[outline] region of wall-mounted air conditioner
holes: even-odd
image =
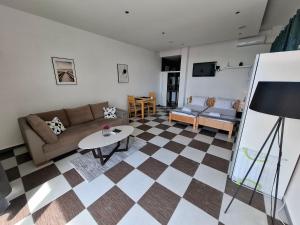
[[[242,47],[256,45],[265,44],[266,42],[266,36],[257,36],[255,37],[239,39],[237,45],[237,47]]]

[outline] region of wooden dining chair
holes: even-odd
[[[137,117],[137,112],[141,110],[141,105],[136,103],[135,97],[133,96],[128,96],[128,113],[130,118],[133,112],[134,114],[134,116]]]
[[[149,95],[148,95],[150,98],[149,104],[150,103],[149,105],[150,109],[152,108],[153,115],[155,113],[156,109],[156,93],[154,92],[149,92]]]

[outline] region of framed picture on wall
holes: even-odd
[[[51,57],[54,71],[55,76],[57,85],[76,85],[77,83],[77,79],[76,75],[74,59],[61,58],[57,57]]]
[[[128,66],[129,65],[123,64],[117,64],[118,79],[118,83],[128,83],[129,81]]]

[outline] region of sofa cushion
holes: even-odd
[[[228,109],[213,107],[209,108],[204,112],[209,113],[217,113],[223,116],[235,117],[236,115],[236,110],[233,108]]]
[[[65,109],[69,119],[72,126],[75,125],[76,125],[93,120],[94,119],[89,105],[85,105],[80,107],[74,108]]]
[[[36,114],[39,116],[39,117],[45,121],[50,121],[54,118],[56,117],[62,122],[65,127],[69,127],[70,125],[68,118],[66,114],[65,110],[61,109],[63,110],[57,110],[46,112]]]
[[[201,96],[193,96],[192,99],[191,104],[194,105],[202,106],[206,106],[206,102],[208,98],[209,97]]]
[[[95,122],[97,121],[89,121],[91,122],[84,123],[77,125],[69,127],[65,132],[58,136],[58,140],[56,143],[44,145],[44,148],[43,146],[45,152],[61,152],[61,154],[72,150],[78,149],[78,143],[85,137],[101,129],[101,127]]]
[[[35,115],[28,115],[26,118],[28,122],[34,131],[47,143],[54,143],[58,141],[58,139],[57,137],[49,127],[44,120],[42,120],[39,116]]]
[[[224,109],[231,109],[234,107],[232,107],[234,100],[230,99],[220,98],[216,98],[216,100],[214,106],[214,107]]]
[[[90,106],[94,119],[103,118],[104,116],[104,112],[103,107],[108,107],[108,102],[100,102],[102,103],[90,104]]]

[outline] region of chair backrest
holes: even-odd
[[[153,99],[156,99],[156,93],[154,92],[149,92],[149,97]]]
[[[128,104],[133,105],[131,104],[135,104],[135,97],[133,96],[128,96]]]

